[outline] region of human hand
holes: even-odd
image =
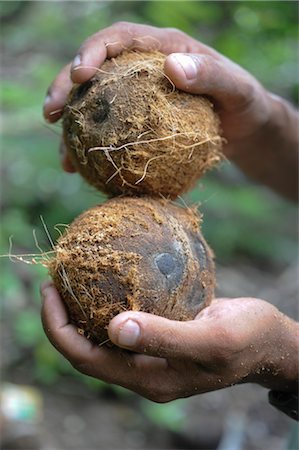
[[[106,58],[115,57],[126,49],[151,50],[158,50],[168,56],[165,63],[165,73],[179,89],[196,94],[205,94],[211,97],[220,116],[223,133],[228,143],[224,148],[224,152],[227,157],[233,157],[240,146],[240,142],[255,134],[269,119],[271,98],[257,80],[242,68],[211,48],[192,38],[178,30],[168,28],[164,29],[145,25],[121,22],[104,29],[88,38],[81,46],[72,64],[68,64],[59,74],[49,88],[44,107],[44,115],[47,120],[54,122],[60,118],[69,91],[74,83],[83,83],[93,76]],[[63,163],[65,170],[70,171],[74,170],[67,156],[64,151],[63,156]]]
[[[71,363],[80,372],[107,382],[120,385],[156,402],[165,402],[180,398],[211,391],[244,382],[255,382],[269,388],[284,391],[292,391],[296,389],[297,383],[298,325],[278,311],[274,306],[262,300],[250,298],[224,299],[214,300],[210,306],[201,311],[193,321],[179,322],[140,312],[123,312],[110,321],[108,332],[110,340],[116,345],[110,348],[97,346],[78,333],[76,327],[70,323],[64,306],[52,283],[46,283],[42,290],[43,297],[42,318],[45,331],[50,341]],[[140,331],[134,343],[134,338],[139,327]]]

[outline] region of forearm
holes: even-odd
[[[298,132],[299,126],[298,113],[289,103],[274,95],[268,94],[270,105],[270,117],[266,124],[250,138],[233,142],[234,150],[231,159],[248,176],[268,186],[280,194],[292,200],[298,200],[298,151],[299,139]]]

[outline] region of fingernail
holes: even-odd
[[[48,94],[45,99],[44,102],[44,106],[45,106],[49,103],[51,102],[52,98],[49,94]]]
[[[43,300],[44,299],[47,297],[47,292],[48,294],[49,287],[41,287],[40,289],[40,293]]]
[[[176,61],[181,67],[185,73],[187,80],[191,80],[197,77],[198,67],[192,57],[182,54],[175,54],[173,56]]]
[[[118,336],[118,343],[123,346],[128,347],[132,347],[136,345],[139,339],[140,335],[140,328],[137,322],[134,321],[130,319],[124,323],[120,329]]]
[[[48,294],[47,293],[52,286],[53,286],[53,282],[50,280],[46,280],[48,281],[43,282],[40,287],[40,291],[42,296],[44,297]]]
[[[81,56],[79,55],[77,55],[74,59],[72,63],[71,70],[72,70],[77,67],[81,65]]]

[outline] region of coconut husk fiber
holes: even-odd
[[[55,250],[55,257],[49,262],[49,271],[59,292],[67,307],[70,319],[81,331],[88,338],[99,344],[107,340],[107,328],[110,321],[116,314],[128,310],[149,312],[175,320],[192,320],[201,309],[209,304],[213,296],[215,282],[213,256],[199,229],[200,218],[194,210],[173,205],[168,201],[148,198],[118,197],[88,210],[75,219],[58,240]]]
[[[75,86],[70,93],[63,115],[63,131],[65,143],[74,166],[89,183],[112,196],[124,193],[136,195],[142,194],[155,195],[161,194],[165,197],[174,198],[190,189],[204,172],[219,162],[222,157],[221,151],[222,143],[219,127],[219,120],[211,102],[203,96],[194,95],[177,90],[163,72],[165,56],[158,52],[143,53],[131,51],[123,53],[119,56],[105,62],[92,79],[81,85]]]

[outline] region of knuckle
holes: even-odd
[[[154,402],[159,404],[163,404],[168,402],[172,400],[171,399],[165,396],[161,395],[155,395],[153,396],[149,396],[148,399]]]
[[[216,62],[214,57],[210,55],[206,54],[192,54],[192,58],[198,70],[195,80],[196,85],[200,86],[201,90],[204,92],[210,89],[211,81],[211,73],[219,70],[218,66],[214,67]]]
[[[93,34],[83,41],[78,50],[78,54],[81,55],[87,51],[91,48],[97,45],[97,43],[102,36],[103,36],[103,31],[105,30],[101,30]]]
[[[133,25],[129,22],[125,21],[119,21],[115,22],[112,26],[114,28],[120,29],[128,27],[129,25]]]
[[[158,403],[162,404],[167,403],[177,398],[176,397],[176,396],[170,393],[164,393],[160,394],[158,399],[157,399],[156,403]]]
[[[235,99],[237,110],[248,110],[257,98],[261,99],[261,91],[259,83],[246,73],[240,72],[240,74],[235,76],[235,84],[236,88],[235,95]]]
[[[84,361],[70,361],[72,366],[78,371],[85,375],[90,375],[91,373],[91,367],[89,363],[90,362]]]
[[[225,327],[219,327],[215,335],[216,343],[217,341],[217,346],[215,345],[213,353],[213,357],[214,361],[218,364],[222,366],[226,366],[231,363],[232,355],[237,351],[238,345],[238,339],[236,335],[232,330]]]
[[[168,27],[164,29],[166,32],[173,33],[180,35],[184,35],[186,33],[184,33],[180,30],[174,27]]]
[[[177,389],[171,388],[164,380],[158,380],[162,382],[158,382],[157,378],[153,379],[149,379],[145,380],[144,378],[139,380],[135,380],[134,386],[131,385],[129,388],[144,397],[156,403],[166,403],[178,397],[175,394]]]
[[[179,29],[174,27],[166,27],[168,28],[164,28],[164,31],[172,35],[177,39],[181,40],[181,39],[185,40],[186,39],[188,40],[189,38],[187,34]]]
[[[173,354],[177,354],[182,344],[180,338],[174,330],[170,329],[166,329],[163,334],[163,338],[158,340],[159,341],[154,342],[153,346],[155,346],[157,355],[161,357],[165,356],[169,353]],[[150,351],[151,344],[148,345]]]
[[[244,89],[240,90],[240,94],[244,100],[250,101],[256,96],[256,92],[257,88],[255,83],[253,83],[251,79],[246,77],[243,81],[243,88]]]
[[[173,400],[174,400],[175,396],[172,396],[174,395],[161,390],[157,390],[156,386],[155,388],[155,391],[149,390],[143,393],[143,396],[149,400],[153,401],[153,402],[161,404],[169,402]]]
[[[93,43],[97,40],[98,34],[97,32],[86,39],[80,46],[77,53],[80,55],[81,55],[89,48],[95,44]]]
[[[211,64],[215,62],[215,58],[211,55],[207,54],[200,54],[200,57],[201,61],[202,61],[207,64]]]
[[[215,63],[215,59],[212,55],[206,54],[202,54],[198,55],[196,53],[193,57],[196,63],[200,64],[201,71],[201,75],[205,74],[209,68],[210,69]]]
[[[93,356],[92,354],[86,355],[80,355],[80,356],[75,354],[70,356],[69,360],[74,368],[80,372],[86,375],[91,375],[94,371],[94,361]]]

